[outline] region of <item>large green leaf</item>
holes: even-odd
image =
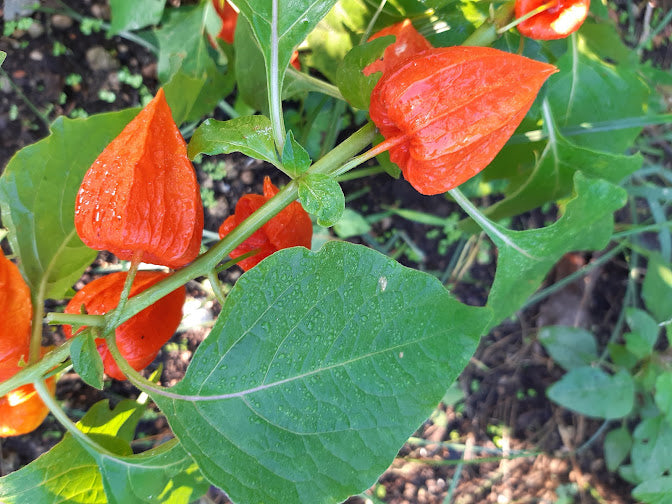
[[[499,249],[496,274],[488,299],[487,305],[491,307],[496,315],[492,323],[496,324],[519,309],[525,301],[540,285],[550,268],[567,252],[577,250],[599,250],[607,245],[613,230],[613,212],[624,205],[626,201],[626,194],[623,189],[603,180],[588,179],[578,172],[574,175],[575,195],[567,204],[563,216],[552,225],[538,229],[523,231],[508,231],[498,226],[499,232],[518,247],[506,245],[503,239],[495,235],[490,235]]]
[[[107,449],[119,453],[119,457],[98,455],[103,469],[103,478],[95,458],[69,434],[48,452],[28,465],[0,479],[0,501],[5,504],[42,503],[80,503],[84,504],[131,503],[161,503],[184,504],[203,494],[208,488],[193,461],[175,440],[140,455],[133,455],[129,444],[144,408],[133,401],[125,400],[110,411],[108,401],[97,402],[78,423],[78,427]]]
[[[547,96],[559,127],[586,125],[586,134],[573,136],[573,141],[578,145],[597,150],[604,150],[620,154],[626,151],[641,131],[640,127],[598,132],[591,130],[591,123],[641,116],[645,113],[649,91],[648,87],[640,77],[630,66],[614,66],[607,63],[591,54],[585,45],[578,45],[576,37],[572,37],[570,49],[557,63],[560,72],[549,78]]]
[[[109,33],[114,34],[127,30],[137,30],[144,27],[158,24],[162,17],[165,5],[165,0],[136,0],[132,1],[124,0],[110,0],[109,3],[111,15],[111,19]]]
[[[470,357],[490,316],[487,309],[466,306],[455,300],[433,276],[406,268],[371,249],[343,242],[328,242],[317,254],[302,248],[283,249],[243,275],[233,288],[210,335],[198,349],[184,379],[166,394],[148,391],[166,415],[176,435],[209,480],[224,489],[234,501],[290,504],[338,502],[369,487],[389,464],[405,440],[431,412]]]
[[[59,299],[64,297],[70,288],[96,256],[96,252],[85,246],[76,234],[74,226],[74,210],[76,194],[86,171],[105,147],[137,113],[137,109],[129,109],[121,112],[101,114],[84,119],[73,120],[61,117],[54,122],[48,137],[19,151],[10,161],[0,179],[0,206],[3,224],[9,229],[9,239],[11,247],[20,260],[19,265],[28,284],[34,294],[43,293],[42,297]]]

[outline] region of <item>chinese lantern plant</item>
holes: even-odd
[[[0,206],[10,245],[32,295],[33,323],[31,342],[36,347],[46,298],[63,299],[94,257],[91,248],[108,250],[132,262],[123,287],[117,276],[112,290],[98,289],[97,279],[73,297],[68,313],[48,313],[48,322],[75,327],[73,338],[0,384],[0,397],[22,385],[38,382],[38,392],[70,434],[46,456],[0,480],[0,502],[51,501],[72,498],[84,484],[95,502],[188,502],[203,494],[210,483],[224,489],[234,502],[338,502],[367,489],[386,468],[407,438],[438,404],[446,389],[474,353],[481,334],[516,311],[541,283],[551,267],[567,250],[600,249],[609,242],[613,228],[613,212],[626,202],[623,190],[614,184],[637,168],[638,158],[622,155],[633,139],[610,132],[588,149],[580,135],[570,141],[560,128],[586,123],[575,116],[617,97],[625,112],[605,108],[604,114],[634,114],[647,103],[646,95],[623,70],[617,71],[580,53],[589,45],[575,46],[554,62],[539,61],[486,47],[434,47],[400,18],[402,30],[391,29],[352,51],[336,73],[338,88],[329,82],[318,85],[332,96],[345,96],[372,119],[320,158],[313,160],[284,124],[282,94],[286,70],[297,47],[325,17],[335,2],[234,1],[239,13],[236,30],[237,63],[254,50],[262,56],[269,113],[201,123],[186,148],[173,119],[187,108],[188,93],[160,91],[145,109],[54,122],[50,137],[21,150],[0,177]],[[454,298],[434,276],[401,265],[366,247],[334,240],[311,252],[309,212],[322,225],[337,223],[345,204],[337,178],[388,149],[406,178],[398,181],[438,199],[447,190],[498,246],[497,272],[485,307],[467,306]],[[217,272],[229,256],[246,271],[226,297],[218,291],[223,311],[194,355],[184,378],[173,388],[148,379],[135,368],[141,368],[166,336],[144,347],[142,334],[133,343],[142,350],[142,363],[126,347],[126,332],[147,310],[166,311],[165,319],[176,317],[186,282],[207,276],[217,292]],[[141,406],[96,404],[76,427],[56,401],[39,386],[41,379],[72,353],[81,373],[100,351],[110,352],[119,375],[105,353],[108,375],[127,378],[158,405],[176,438],[147,452],[133,456],[130,444]],[[204,222],[190,157],[238,151],[279,168],[277,185],[264,181],[264,194],[244,195],[220,226],[221,241],[199,255],[200,231]],[[490,162],[501,165],[505,150],[495,157],[527,114],[542,138],[528,150],[536,165],[499,169],[505,178],[510,177],[509,194],[497,205],[511,214],[532,194],[533,206],[562,201],[560,217],[546,228],[511,232],[477,209],[456,187],[479,173],[487,177]],[[172,39],[159,30],[177,27],[176,19],[207,19],[211,1],[169,13],[168,26],[158,29],[157,37],[168,48],[180,41],[187,49],[208,45],[205,29],[190,31],[194,38]],[[144,272],[135,273],[140,259],[174,269],[145,283]],[[80,470],[48,478],[55,465],[70,459]],[[182,56],[182,65],[201,64],[209,53],[199,50]],[[416,41],[405,51],[384,51],[397,37]],[[567,96],[566,87],[587,68],[586,85]],[[207,65],[199,67],[203,87],[216,82]],[[613,82],[606,92],[594,74],[609,75]],[[251,48],[238,38],[239,30],[250,29]],[[178,291],[179,299],[162,309],[164,299]]]

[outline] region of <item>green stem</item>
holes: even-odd
[[[483,215],[477,207],[471,203],[457,187],[448,191],[455,201],[485,232],[491,239],[497,238],[506,245],[511,247],[528,258],[535,258],[530,253],[520,247],[511,239],[499,230],[495,223]]]
[[[462,44],[464,46],[478,46],[482,47],[489,46],[497,40],[500,34],[504,33],[509,23],[514,15],[514,1],[509,1],[497,9],[491,19],[487,20],[472,33]]]
[[[309,85],[310,90],[322,93],[342,101],[346,101],[345,100],[338,87],[303,72],[301,72],[290,66],[287,70],[287,73],[291,75],[295,79],[303,82]]]
[[[208,273],[208,279],[212,288],[214,294],[217,300],[221,306],[223,306],[226,298],[226,296],[223,291],[219,279],[215,270]]]
[[[72,338],[67,341],[46,354],[36,363],[26,367],[12,377],[0,384],[0,398],[18,387],[34,382],[42,378],[45,373],[57,366],[67,359],[70,354],[70,347],[75,338]]]
[[[117,309],[114,313],[119,314],[128,300],[132,286],[134,280],[141,262],[142,261],[143,251],[138,250],[134,252],[131,261],[120,297],[119,303],[117,305]],[[108,320],[107,327],[111,330],[115,328],[120,324],[117,318],[113,316]]]
[[[268,80],[269,108],[273,132],[275,139],[276,147],[279,153],[283,152],[285,137],[285,130],[282,109],[279,62],[278,59],[279,42],[278,37],[278,0],[272,0],[271,29],[270,52],[270,61],[268,66],[269,72]]]

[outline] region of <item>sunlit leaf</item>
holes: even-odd
[[[144,408],[134,401],[124,400],[111,411],[107,400],[95,403],[78,424],[78,427],[107,449],[119,453],[119,457],[99,455],[103,463],[106,478],[102,477],[95,459],[69,434],[48,452],[28,465],[0,479],[0,500],[6,504],[45,503],[62,502],[88,504],[105,504],[109,502],[137,503],[164,502],[175,504],[184,504],[203,494],[207,489],[193,461],[175,441],[169,442],[154,450],[133,457],[130,443]],[[104,479],[109,491],[113,485],[112,493],[106,496],[104,489]]]

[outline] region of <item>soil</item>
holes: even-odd
[[[544,324],[569,323],[591,328],[605,341],[617,317],[628,274],[626,264],[618,256],[582,281],[571,285],[520,313],[515,322],[506,322],[487,336],[457,383],[460,400],[443,402],[415,434],[416,441],[405,445],[390,468],[371,489],[369,494],[387,503],[542,503],[567,502],[622,504],[632,502],[629,485],[606,470],[601,446],[605,430],[602,423],[574,414],[548,401],[544,390],[563,374],[536,340],[536,329]],[[103,30],[84,33],[78,21],[63,13],[63,4],[57,0],[41,2],[43,11],[33,13],[34,24],[28,29],[0,38],[0,49],[8,53],[0,78],[0,166],[4,167],[14,152],[48,134],[47,123],[58,116],[80,111],[92,114],[138,105],[145,86],[151,95],[157,88],[155,57],[145,49],[118,37],[107,38]],[[442,250],[444,235],[436,235],[431,227],[391,214],[381,219],[360,241],[380,248],[396,233],[399,238],[388,252],[409,266],[433,272],[452,271],[451,259],[458,245]],[[381,174],[366,180],[343,183],[345,194],[364,193],[349,203],[349,207],[370,214],[400,207],[447,217],[457,209],[442,196],[421,197],[404,182]],[[218,158],[226,164],[227,176],[219,181],[199,170],[199,181],[214,192],[214,202],[206,211],[206,228],[214,233],[243,193],[259,192],[264,175],[270,175],[277,184],[284,182],[271,167],[237,154]],[[153,366],[163,365],[161,383],[171,385],[178,381],[220,307],[202,285],[194,281],[188,285],[192,310],[184,330],[180,331],[160,354]],[[1,441],[0,474],[11,472],[51,448],[63,436],[61,426],[50,416],[37,432]],[[74,373],[68,373],[58,382],[57,395],[72,418],[78,418],[95,401],[137,397],[137,390],[126,382],[110,381],[102,392],[84,385]],[[457,296],[467,304],[482,305],[495,272],[491,259],[474,256],[461,276],[445,276]],[[160,415],[147,415],[138,428],[137,451],[145,450],[151,441],[171,436],[166,422]],[[82,0],[68,3],[79,14],[97,19],[108,19],[107,6],[100,1]],[[597,256],[575,254],[564,258],[549,278],[549,282],[564,276]],[[670,47],[656,45],[648,55],[661,65],[670,65]],[[116,267],[115,259],[102,254],[87,275]],[[119,71],[125,67],[130,75],[142,75],[142,85],[132,86],[119,80]],[[515,223],[522,228],[538,226],[545,216],[532,214]],[[212,487],[207,502],[229,503],[224,493]],[[645,2],[638,2],[637,22],[645,15]],[[239,273],[234,272],[221,278],[232,285]],[[114,102],[105,101],[106,92],[114,92]],[[350,504],[364,502],[364,497],[351,497]],[[413,246],[423,253],[422,257],[412,253]]]

